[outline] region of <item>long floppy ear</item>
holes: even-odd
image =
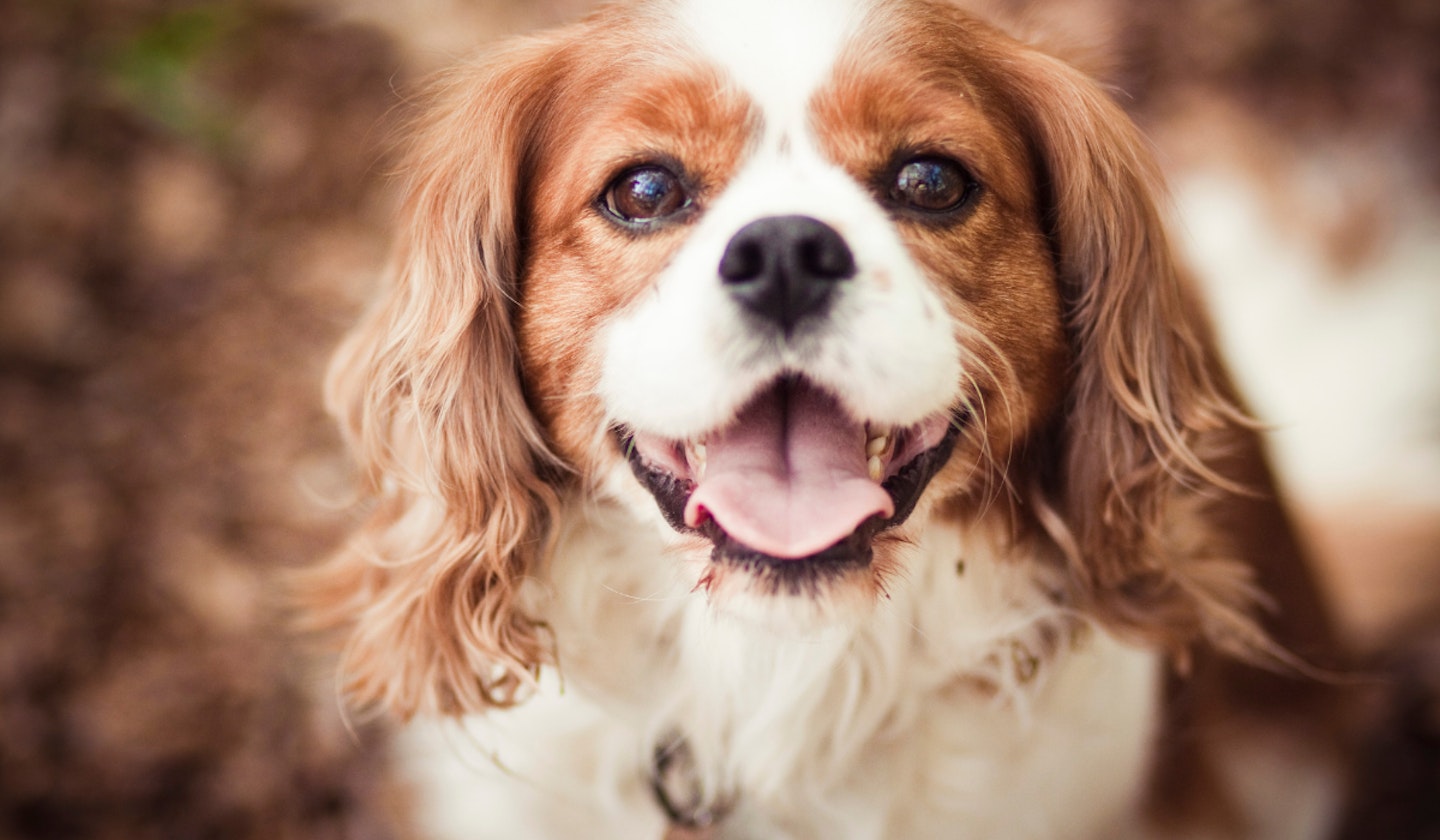
[[[1227,499],[1271,491],[1266,471],[1230,469],[1242,448],[1247,457],[1260,457],[1252,424],[1237,406],[1200,307],[1178,270],[1156,205],[1162,183],[1145,142],[1124,112],[1094,83],[1067,65],[1036,52],[1006,66],[1022,111],[1017,116],[1032,148],[1073,351],[1072,385],[1041,507],[1047,528],[1066,552],[1076,590],[1103,619],[1165,645],[1183,662],[1192,643],[1204,638],[1235,655],[1252,659],[1286,659],[1254,620],[1260,600],[1247,550],[1230,539],[1215,516]],[[1241,486],[1259,475],[1266,486]]]
[[[520,699],[548,650],[542,627],[517,604],[518,585],[543,544],[557,498],[546,478],[560,471],[522,394],[512,316],[521,265],[521,190],[544,131],[545,98],[557,73],[547,42],[532,41],[440,80],[413,137],[401,229],[384,297],[336,352],[327,383],[327,403],[360,463],[371,506],[368,518],[343,548],[300,581],[306,624],[347,635],[341,667],[348,699],[363,707],[383,707],[406,718],[417,712],[457,713],[510,704]]]

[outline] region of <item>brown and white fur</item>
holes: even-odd
[[[308,581],[310,614],[347,635],[341,669],[352,702],[402,716],[461,716],[453,729],[416,724],[408,742],[426,819],[436,837],[655,837],[686,827],[724,838],[912,838],[1323,837],[1340,803],[1341,774],[1326,689],[1303,674],[1326,653],[1325,620],[1263,460],[1162,226],[1163,194],[1144,142],[1121,110],[1083,74],[945,3],[926,0],[668,0],[604,9],[578,25],[516,42],[444,77],[415,136],[391,288],[336,357],[328,394],[375,498],[364,526]],[[848,436],[836,479],[857,490],[816,492],[825,504],[871,499],[874,515],[843,531],[805,496],[815,476],[785,467],[791,495],[763,491],[798,512],[779,525],[735,499],[692,504],[728,442],[773,408],[787,460],[821,438]],[[725,262],[753,222],[804,217],[837,235],[852,262],[834,271],[825,304],[782,323],[744,299]],[[908,515],[874,490],[927,457],[936,467]],[[732,526],[765,541],[736,546]],[[654,199],[654,219],[626,217]],[[831,430],[796,430],[829,417]]]

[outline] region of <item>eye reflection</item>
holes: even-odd
[[[657,221],[672,216],[690,206],[690,198],[677,176],[662,165],[647,164],[626,170],[609,184],[603,196],[602,206],[613,217],[628,223],[643,223]]]
[[[889,195],[893,202],[921,211],[937,213],[955,210],[967,202],[977,185],[961,165],[949,159],[935,156],[925,156],[909,160],[897,170]]]

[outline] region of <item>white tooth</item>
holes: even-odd
[[[867,456],[872,457],[878,456],[888,448],[890,440],[888,434],[883,434],[871,438],[867,441],[866,450]]]
[[[878,482],[882,479],[884,468],[881,459],[877,456],[870,456],[867,462],[868,473],[871,480]]]
[[[687,458],[690,463],[696,481],[702,480],[704,476],[706,465],[706,446],[702,443],[691,442],[686,445]]]

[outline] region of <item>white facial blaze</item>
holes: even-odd
[[[679,21],[692,32],[699,52],[727,71],[729,77],[757,103],[765,117],[769,139],[798,127],[804,130],[807,102],[828,77],[848,38],[860,22],[868,3],[863,0],[680,0]]]
[[[698,48],[759,106],[763,129],[750,158],[712,201],[650,294],[612,323],[606,331],[600,391],[613,418],[639,430],[682,440],[723,426],[757,389],[782,373],[799,373],[835,392],[856,418],[894,426],[909,425],[949,408],[958,399],[961,365],[952,325],[939,298],[909,254],[887,214],[864,187],[820,154],[808,124],[810,100],[828,79],[850,30],[862,12],[858,3],[808,0],[720,3],[687,0],[681,4],[682,24],[691,31]],[[718,265],[729,241],[741,228],[758,219],[786,215],[811,216],[835,229],[851,249],[857,268],[855,276],[844,281],[828,313],[784,340],[757,325],[731,297],[718,276]]]

